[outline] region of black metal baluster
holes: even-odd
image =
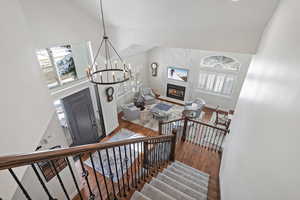
[[[166,141],[164,138],[162,145],[162,162],[164,166],[166,163],[166,148],[165,143],[166,145]]]
[[[109,173],[111,174],[109,174],[111,181],[113,192],[114,198],[117,199],[116,193],[113,180],[114,177],[112,171],[109,157],[108,150],[109,149],[105,149],[106,153],[107,160],[109,168]]]
[[[116,158],[115,149],[116,148],[112,147],[114,156],[115,168],[117,177],[118,189],[121,196],[121,191],[119,178],[118,169]]]
[[[137,151],[138,155],[137,160],[137,166],[138,170],[137,168],[138,172],[138,183],[140,184],[141,183],[141,179],[140,166],[140,160],[141,152],[140,147],[139,143],[140,145],[139,141],[137,144],[136,142],[137,147]]]
[[[51,165],[54,169],[56,175],[60,184],[67,199],[70,200],[70,198],[68,194],[61,178],[58,171],[57,170],[57,169],[52,159],[50,162]]]
[[[138,185],[137,186],[138,183],[138,176],[137,178],[138,172],[136,168],[137,160],[135,153],[137,153],[135,151],[136,143],[131,144],[133,145],[133,159],[135,160],[133,160],[135,175],[134,173],[135,181],[135,186],[137,189]]]
[[[80,164],[82,169],[82,177],[86,179],[85,180],[87,184],[90,196],[89,194],[89,200],[91,200],[95,199],[95,196],[92,192],[88,178],[89,174],[87,170],[85,169],[82,159],[82,155],[79,155]]]
[[[43,189],[47,195],[49,199],[50,200],[55,200],[50,193],[48,189],[42,179],[39,173],[38,172],[37,168],[35,166],[33,162],[31,165],[31,166],[39,181],[43,188]]]
[[[149,169],[150,161],[149,154],[150,156],[149,151],[149,140],[148,140],[146,141],[145,141],[143,146],[144,150],[144,162],[145,176],[147,176],[148,179],[149,176]],[[146,177],[145,178],[146,180]]]
[[[153,162],[153,147],[152,140],[149,140],[149,146],[148,144],[149,148],[149,152],[148,150],[149,156],[148,154],[149,160],[149,166],[148,164],[149,168],[148,166],[149,171],[149,175],[152,176],[153,174],[152,168]]]
[[[152,164],[153,168],[152,171],[154,171],[153,176],[156,170],[156,159],[155,161],[156,157],[156,146],[154,138],[152,141],[152,149],[153,147],[152,152]]]
[[[130,162],[131,166],[130,164],[131,171],[132,185],[133,188],[135,185],[134,179],[133,166],[132,158],[131,145],[133,144],[129,144],[129,150]]]
[[[158,149],[158,165],[160,170],[161,168],[161,156],[162,152],[161,143],[162,145],[161,140],[159,140]]]
[[[69,160],[67,156],[66,159],[70,172],[76,188],[78,193],[81,200],[83,200],[83,198],[78,185],[76,178],[73,171]]]
[[[97,177],[97,173],[95,167],[93,158],[92,153],[89,153],[89,155],[91,162],[93,170],[93,171],[95,178],[95,179],[98,189],[101,200],[103,200],[102,193],[101,191],[99,182]]]
[[[129,158],[128,160],[127,152],[127,148],[125,144],[124,147],[125,155],[125,159],[126,169],[127,177],[128,191],[130,191],[130,182],[129,173],[128,170],[129,172],[128,164]]]
[[[106,175],[103,167],[102,157],[100,152],[101,151],[97,150],[98,155],[100,164],[103,177],[106,190],[107,194],[107,198],[109,198],[109,192],[106,179]]]
[[[141,154],[140,160],[141,164],[140,162],[142,180],[145,180],[145,173],[144,164],[143,166],[145,156],[143,155],[145,155],[144,152],[144,142],[141,142],[140,145],[141,152],[140,156]]]
[[[123,196],[125,196],[126,198],[127,193],[126,195],[125,183],[124,176],[123,167],[123,163],[121,153],[121,149],[119,145],[118,149],[119,151],[119,155],[121,167],[122,180],[123,184]]]
[[[10,169],[12,168],[8,169],[10,173],[16,182],[17,184],[20,188],[25,196],[27,200],[31,200],[31,198],[26,190],[16,175],[12,169]]]
[[[156,171],[158,171],[158,140],[155,140],[155,161]]]

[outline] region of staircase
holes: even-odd
[[[222,151],[222,143],[228,131],[204,123],[186,119],[181,119],[164,123],[160,123],[160,136],[136,138],[114,142],[104,143],[98,143],[80,146],[35,152],[24,154],[18,154],[0,157],[0,172],[5,171],[11,175],[11,179],[15,181],[22,199],[32,200],[33,199],[48,199],[87,200],[110,200],[114,199],[151,200],[190,200],[219,199],[218,180],[215,180],[216,175],[212,174],[212,178],[207,174],[175,160],[175,156],[177,143],[184,143],[202,148],[208,151],[218,153]],[[31,168],[32,175],[26,181],[15,172],[15,168],[22,168],[28,169]],[[55,188],[46,181],[46,176],[50,170],[51,179],[58,179]],[[75,164],[72,160],[75,156],[79,159]],[[41,164],[46,166],[42,170]],[[197,159],[197,156],[193,157],[193,159]],[[208,192],[208,184],[210,189]],[[85,163],[89,161],[90,164]]]
[[[206,200],[207,198],[208,189],[209,175],[205,173],[193,168],[178,161],[175,161],[166,168],[150,181],[150,184],[146,183],[140,192],[136,191],[131,198],[131,200]]]

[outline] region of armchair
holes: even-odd
[[[140,91],[140,97],[142,97],[145,103],[145,105],[150,105],[155,103],[156,101],[156,97],[151,88],[141,88]]]
[[[194,118],[199,118],[202,110],[203,109],[205,105],[205,101],[202,99],[198,98],[193,101],[186,102],[186,103],[184,107],[183,115],[187,117]]]

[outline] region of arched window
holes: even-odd
[[[209,67],[219,69],[235,71],[239,71],[241,65],[238,61],[233,58],[225,56],[216,55],[214,56],[210,56],[203,58],[201,62],[201,66],[205,67]]]

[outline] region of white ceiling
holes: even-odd
[[[255,53],[263,31],[267,23],[275,10],[279,0],[241,0],[237,2],[233,2],[230,0],[103,0],[105,12],[106,21],[119,29],[119,39],[122,47],[127,47],[133,44],[143,45],[191,48],[206,50],[225,51],[248,53]],[[99,0],[74,0],[81,8],[95,19],[99,19]]]

